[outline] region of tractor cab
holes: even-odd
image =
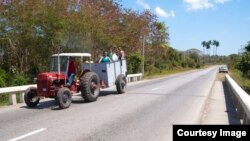
[[[66,84],[69,80],[69,68],[70,60],[74,60],[74,64],[76,71],[73,82],[68,86],[67,86],[73,93],[78,92],[79,92],[78,86],[80,81],[79,82],[80,77],[82,77],[84,70],[83,65],[86,63],[91,63],[91,54],[87,53],[63,53],[59,54],[56,54],[52,55],[51,60],[50,69],[50,73],[55,73],[57,77],[56,79],[62,83],[59,84],[63,84],[61,85],[66,86]]]
[[[70,57],[66,56],[54,56],[54,54],[51,58],[50,65],[50,72],[59,73],[59,72],[64,74],[65,76],[67,73],[68,58]]]
[[[76,77],[79,77],[84,70],[83,69],[83,64],[87,63],[91,63],[91,54],[87,53],[62,53],[60,54],[56,54],[52,55],[51,59],[50,70],[51,73],[56,73],[58,77],[62,75],[65,82],[64,86],[65,85],[68,79],[68,70],[69,62],[70,58],[72,58],[76,67],[77,71]],[[56,78],[59,79],[63,79],[61,78]]]

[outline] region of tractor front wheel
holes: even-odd
[[[70,107],[70,105],[72,101],[72,97],[69,89],[65,87],[62,88],[58,90],[60,91],[58,91],[56,99],[58,103],[60,108],[63,109]]]
[[[99,78],[97,74],[93,72],[88,72],[83,76],[82,83],[81,81],[82,88],[81,92],[82,96],[86,102],[91,102],[96,101],[99,95],[100,91],[100,82]]]
[[[24,100],[27,106],[30,107],[36,107],[40,100],[40,99],[37,95],[37,89],[35,87],[32,87],[28,88],[25,92],[24,96]]]

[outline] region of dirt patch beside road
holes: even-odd
[[[216,76],[216,81],[223,81],[221,82],[225,81],[225,73],[218,73]]]

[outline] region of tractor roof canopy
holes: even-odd
[[[59,54],[53,54],[51,58],[50,71],[53,72],[58,72],[58,65],[60,65],[60,71],[66,74],[68,66],[68,59],[71,57],[78,57],[83,58],[80,60],[83,61],[82,59],[84,58],[88,58],[89,61],[91,58],[91,54],[89,53],[61,53]],[[84,62],[80,62],[82,63]]]
[[[59,56],[65,56],[78,57],[91,57],[91,54],[89,53],[60,53]],[[55,57],[53,56],[58,56],[58,54],[55,54],[51,56]]]

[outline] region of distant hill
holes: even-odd
[[[183,52],[188,53],[196,53],[201,56],[203,56],[203,52],[197,49],[193,48],[191,49],[189,49]]]

